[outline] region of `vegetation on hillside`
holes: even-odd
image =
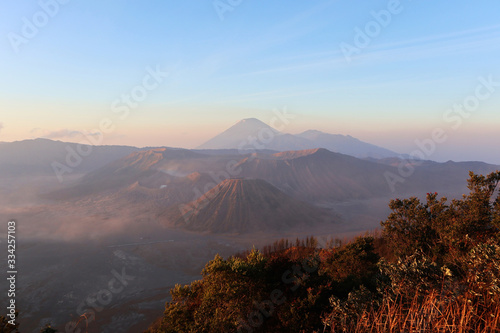
[[[164,315],[149,328],[148,333],[171,332],[493,332],[500,331],[500,202],[496,189],[500,184],[500,171],[485,176],[471,174],[467,184],[471,192],[459,200],[449,201],[435,193],[428,193],[424,202],[415,197],[391,200],[390,205],[392,212],[382,224],[382,232],[357,238],[349,243],[333,242],[320,248],[315,238],[308,238],[305,242],[281,240],[259,252],[254,249],[247,254],[224,259],[218,255],[204,267],[201,279],[185,286],[178,285],[171,291],[172,301],[167,303]]]
[[[19,324],[17,323],[14,324],[16,325],[12,325],[8,322],[12,320],[10,317],[8,317],[0,315],[0,333],[17,333],[20,331],[18,330]],[[15,314],[16,318],[18,316],[18,312],[16,310]]]

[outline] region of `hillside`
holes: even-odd
[[[399,154],[384,148],[368,143],[362,141],[349,135],[331,134],[315,130],[308,130],[295,136],[306,139],[314,143],[315,147],[327,149],[331,151],[358,157],[386,158],[399,156]]]

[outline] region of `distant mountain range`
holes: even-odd
[[[229,178],[262,179],[295,198],[312,202],[322,202],[361,199],[390,194],[390,189],[384,177],[385,172],[397,173],[397,168],[386,164],[363,160],[347,155],[331,152],[325,149],[315,149],[275,153],[269,152],[238,154],[226,154],[216,155],[182,149],[164,148],[156,148],[151,150],[135,152],[110,163],[85,175],[78,183],[54,192],[55,197],[66,198],[109,192],[135,184],[152,189],[168,188],[181,183],[196,190],[196,197],[200,196],[216,185]],[[407,189],[415,185],[411,180],[400,189]]]
[[[230,128],[200,146],[194,151],[214,155],[238,154],[257,151],[264,153],[321,148],[336,152],[361,158],[382,158],[397,157],[401,155],[391,151],[359,140],[350,136],[330,134],[312,130],[296,135],[282,133],[255,118],[251,118],[242,120]],[[54,166],[59,167],[69,166],[70,171],[65,174],[76,174],[87,173],[134,152],[152,149],[152,147],[141,148],[130,146],[111,145],[107,146],[93,146],[43,139],[33,139],[0,144],[0,176],[45,175],[54,174]]]
[[[228,129],[196,148],[199,149],[237,149],[244,150],[267,149],[279,151],[302,150],[306,149],[323,148],[336,152],[362,158],[372,157],[377,158],[396,157],[402,155],[381,147],[361,141],[353,137],[336,134],[330,134],[314,130],[309,130],[296,135],[282,133],[255,118],[249,118],[240,121]]]
[[[377,160],[367,160],[332,152],[323,148],[275,153],[271,151],[241,154],[234,150],[228,150],[217,153],[210,151],[164,148],[154,149],[134,152],[86,174],[79,181],[45,195],[46,199],[54,200],[73,201],[77,204],[89,205],[89,209],[98,202],[110,208],[119,209],[125,207],[136,212],[147,212],[152,216],[157,216],[164,225],[179,227],[195,231],[218,232],[245,232],[259,230],[276,230],[302,225],[293,217],[299,217],[306,225],[314,220],[324,221],[325,211],[318,210],[318,204],[328,205],[333,203],[411,195],[420,195],[433,191],[461,194],[466,192],[466,179],[470,170],[484,175],[499,168],[480,162],[453,162],[441,163],[426,161],[415,167],[415,173],[397,185],[396,191],[392,191],[387,181],[386,174],[399,175],[397,159],[392,158]],[[276,225],[260,225],[267,222],[274,208]],[[335,212],[329,211],[330,218],[334,220]],[[287,207],[288,215],[280,207]],[[313,218],[306,218],[301,211]]]
[[[397,157],[394,153],[350,137],[310,131],[297,135],[282,134],[256,119],[245,119],[195,150],[176,148],[141,148],[125,146],[81,146],[76,144],[40,139],[0,144],[0,195],[7,196],[15,190],[20,199],[29,194],[49,206],[62,204],[67,207],[83,207],[83,211],[94,211],[97,206],[105,213],[125,211],[156,219],[166,226],[206,232],[240,233],[261,230],[280,230],[310,225],[328,220],[337,221],[338,213],[320,207],[331,207],[335,204],[380,198],[391,198],[412,195],[423,195],[427,192],[444,192],[458,197],[467,191],[465,181],[470,171],[480,174],[488,174],[500,167],[480,162],[445,162],[421,161],[417,164]],[[52,166],[54,162],[70,164],[73,177],[67,182],[58,182]],[[394,189],[390,187],[387,174],[401,178]],[[328,146],[332,149],[350,151],[351,155],[335,152],[317,146]],[[76,159],[75,154],[89,149],[91,153]],[[400,176],[410,168],[414,169],[409,176]],[[357,158],[352,155],[356,154],[373,157]],[[300,148],[285,151],[286,147]],[[374,158],[375,154],[385,158]]]
[[[212,155],[232,155],[256,151],[264,153],[272,153],[281,151],[300,150],[323,148],[336,152],[362,158],[381,158],[396,157],[401,155],[391,151],[359,140],[349,136],[329,134],[317,131],[307,131],[297,135],[285,134],[254,118],[242,120],[230,128],[203,144],[193,151]],[[0,177],[46,175],[54,175],[54,166],[61,168],[67,165],[71,171],[67,170],[66,175],[88,173],[118,159],[135,152],[152,149],[153,147],[140,148],[131,146],[110,145],[106,146],[93,146],[43,139],[34,139],[8,143],[0,142]]]

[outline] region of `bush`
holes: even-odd
[[[500,332],[500,200],[495,191],[500,181],[500,171],[484,177],[471,173],[468,183],[471,192],[460,200],[449,201],[435,193],[428,193],[425,203],[416,198],[392,200],[389,205],[392,211],[387,220],[382,223],[382,235],[359,237],[349,243],[318,250],[316,240],[311,237],[304,242],[296,239],[295,244],[284,239],[264,248],[264,254],[256,250],[227,259],[217,256],[204,267],[202,279],[185,286],[178,285],[171,290],[172,301],[166,304],[164,316],[149,329],[149,333],[170,332],[441,332]]]

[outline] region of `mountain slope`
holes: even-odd
[[[198,149],[224,149],[239,148],[242,143],[246,143],[249,136],[256,136],[260,132],[269,132],[277,136],[279,132],[257,119],[253,118],[243,119],[223,132],[199,146]]]
[[[225,233],[232,232],[243,233],[256,231],[277,230],[287,230],[293,227],[311,225],[326,221],[329,215],[328,211],[291,198],[267,182],[259,179],[226,179],[197,200],[185,205],[171,207],[161,214],[160,219],[164,224],[185,228],[190,230],[217,233]]]
[[[183,149],[165,148],[156,148],[145,151],[134,152],[87,174],[75,185],[51,193],[46,197],[56,199],[92,195],[103,192],[110,191],[137,183],[150,188],[159,188],[163,185],[172,182],[173,179],[184,177],[199,169],[199,165],[206,164],[210,164],[210,157],[202,154]],[[195,171],[188,171],[193,163]]]
[[[379,158],[393,157],[401,155],[392,151],[372,144],[367,143],[348,135],[330,134],[314,130],[309,130],[296,135],[297,136],[311,141],[315,147],[327,149],[331,151],[349,155],[362,158],[366,157]]]
[[[310,148],[310,141],[289,134],[282,133],[271,127],[259,120],[254,118],[248,118],[240,121],[226,130],[198,147],[198,149],[229,149],[252,150],[261,150],[265,149],[282,151],[283,150],[297,150]]]

